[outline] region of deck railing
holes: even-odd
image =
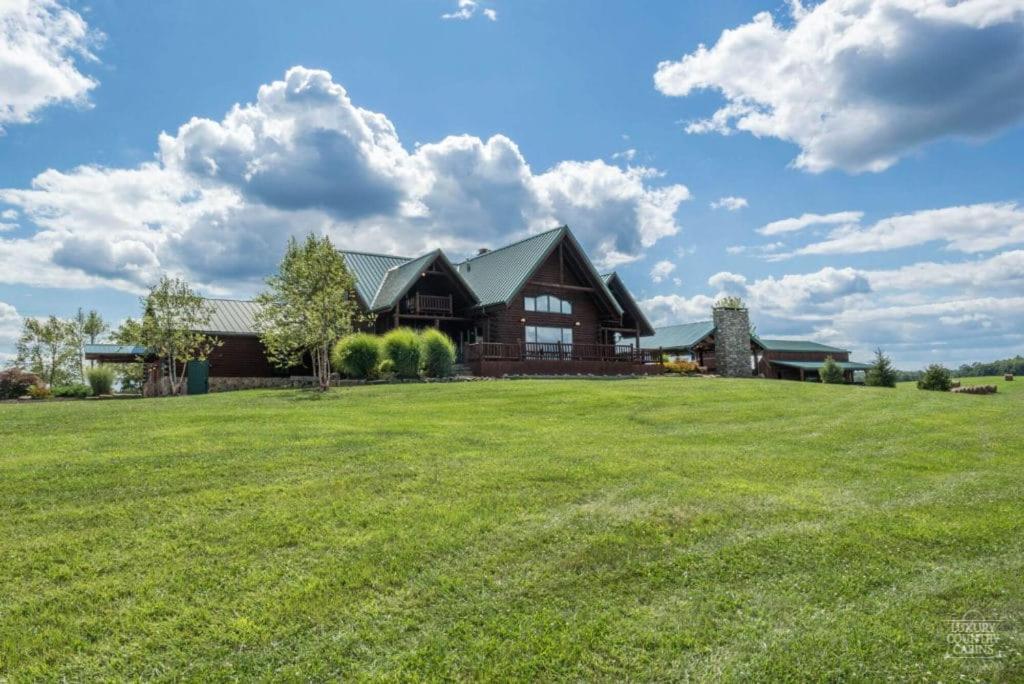
[[[516,361],[521,360],[580,361],[610,361],[641,364],[660,363],[662,355],[659,349],[637,349],[629,345],[604,345],[580,343],[505,343],[482,342],[466,345],[466,361],[487,360]]]
[[[451,295],[430,295],[417,293],[407,299],[406,306],[411,313],[423,315],[452,315],[453,311],[453,299]]]

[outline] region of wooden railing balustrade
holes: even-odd
[[[406,300],[406,304],[410,312],[414,314],[425,315],[447,315],[449,316],[453,314],[453,299],[451,294],[445,295],[430,295],[418,293]]]
[[[606,345],[579,343],[507,343],[479,342],[466,345],[466,361],[487,360],[514,361],[523,360],[576,361],[613,361],[644,364],[661,363],[662,351],[655,349],[637,349],[629,345]]]

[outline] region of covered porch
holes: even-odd
[[[777,360],[772,359],[768,363],[776,372],[776,379],[783,379],[805,381],[813,381],[820,380],[820,373],[825,361],[799,361]],[[846,383],[854,383],[854,371],[866,371],[871,368],[870,364],[846,361],[838,361],[834,362],[843,370]]]

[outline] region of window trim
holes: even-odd
[[[548,293],[542,293],[531,296],[524,296],[524,311],[534,313],[545,313],[570,316],[573,315],[573,301],[554,294]],[[541,309],[538,305],[541,298],[545,299],[545,308]],[[551,306],[552,300],[557,303],[557,310],[552,310]]]
[[[573,344],[574,330],[573,326],[550,326],[528,325],[524,327],[524,339],[526,343],[537,344],[560,344],[570,346]],[[539,342],[537,333],[538,329],[553,330],[559,331],[560,340],[552,342]],[[530,339],[531,328],[532,330],[534,339]],[[568,341],[565,340],[567,335]]]

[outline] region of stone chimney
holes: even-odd
[[[715,360],[718,374],[725,377],[743,377],[747,378],[752,377],[751,342],[749,317],[747,308],[726,308],[714,307],[713,312],[713,321],[715,328]]]

